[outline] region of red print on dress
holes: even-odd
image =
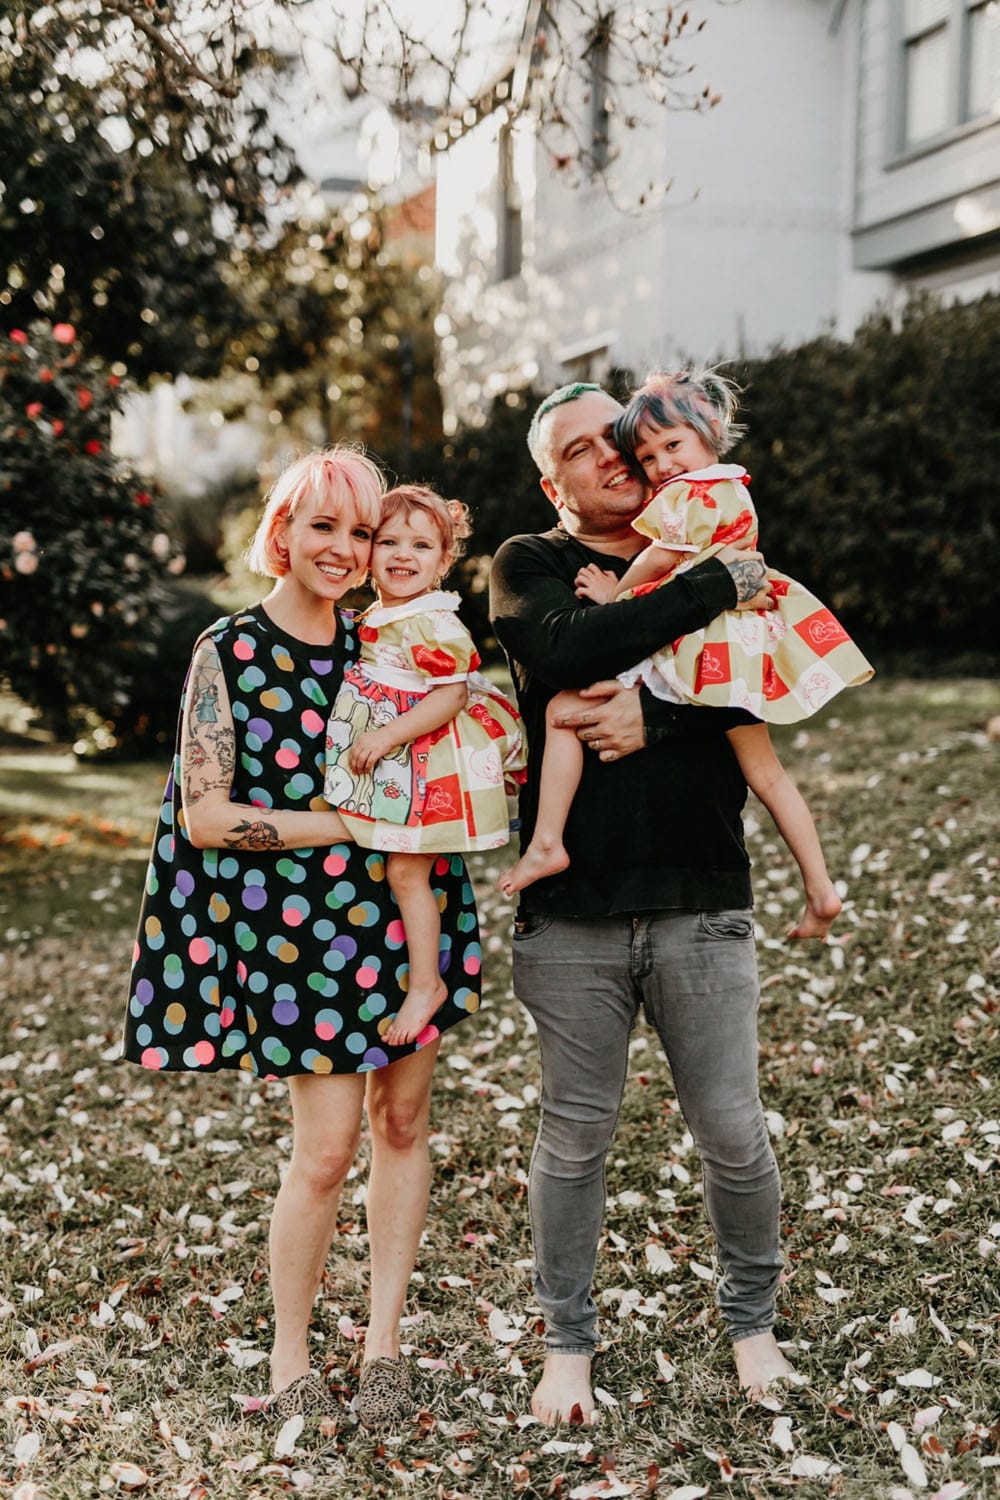
[[[695,693],[710,685],[716,685],[730,681],[731,677],[729,645],[724,643],[706,645],[700,656],[695,684]]]
[[[726,544],[747,534],[752,531],[754,522],[752,512],[748,509],[744,509],[731,523],[718,527],[712,535],[711,544]]]
[[[481,724],[491,739],[498,739],[503,737],[507,731],[492,715],[484,703],[475,701],[468,709],[469,715]]]
[[[373,643],[377,641],[379,637],[379,633],[376,628],[366,625],[360,625],[358,632],[359,638],[362,642],[369,643]]]
[[[777,674],[773,660],[769,657],[765,657],[763,661],[762,689],[765,700],[773,702],[788,694],[789,689]]]
[[[796,631],[812,648],[817,655],[824,656],[848,639],[847,633],[831,613],[824,608],[815,612],[795,626]]]
[[[456,774],[433,782],[428,788],[422,818],[424,825],[449,821],[456,819],[460,816],[462,801],[462,790],[460,780]]]
[[[457,669],[457,662],[455,657],[441,647],[432,648],[419,643],[413,649],[412,653],[414,662],[417,667],[431,677],[445,677],[454,675]]]

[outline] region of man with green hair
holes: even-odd
[[[643,597],[597,606],[576,594],[577,572],[592,562],[621,576],[643,543],[631,524],[648,499],[647,487],[620,457],[610,437],[622,407],[598,385],[573,384],[553,392],[534,415],[528,442],[559,523],[549,533],[511,537],[496,554],[491,579],[491,613],[497,638],[507,653],[529,741],[528,779],[521,796],[522,845],[529,843],[537,812],[546,705],[560,689],[584,690],[593,707],[567,721],[590,750],[564,835],[570,866],[521,890],[514,935],[514,990],[536,1022],[542,1063],[541,1117],[529,1179],[535,1292],[545,1315],[547,1359],[531,1408],[544,1421],[596,1419],[590,1369],[598,1332],[592,1285],[604,1212],[604,1165],[618,1116],[627,1068],[629,1036],[640,1007],[656,1029],[671,1067],[679,1105],[702,1158],[706,1207],[723,1269],[717,1296],[743,1390],[756,1397],[775,1379],[794,1375],[773,1336],[776,1290],[782,1266],[779,1244],[780,1185],[757,1089],[757,982],[749,869],[740,819],[748,790],[724,731],[751,719],[742,712],[669,704],[616,681],[616,675],[727,609],[767,607],[764,559],[747,544],[734,544]]]

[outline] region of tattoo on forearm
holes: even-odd
[[[253,850],[263,850],[284,848],[283,842],[274,826],[261,820],[252,822],[245,820],[229,830],[229,834],[225,838],[226,847]]]
[[[208,646],[199,653],[192,672],[185,709],[187,740],[183,772],[183,795],[189,805],[198,801],[211,791],[230,789],[235,769],[235,732],[220,713],[220,685],[223,680],[221,661],[215,647]]]
[[[752,599],[765,586],[767,574],[766,566],[763,561],[750,559],[734,561],[726,564],[736,586],[738,602],[743,603]]]

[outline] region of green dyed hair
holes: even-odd
[[[541,473],[545,476],[545,447],[542,437],[542,424],[549,413],[562,405],[573,401],[590,392],[602,392],[603,388],[595,383],[576,382],[560,387],[543,400],[533,415],[527,438],[527,444],[533,460]]]

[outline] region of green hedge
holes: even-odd
[[[733,456],[750,470],[763,547],[770,563],[809,584],[841,617],[863,645],[897,650],[996,651],[997,496],[1000,478],[1000,297],[992,294],[974,303],[944,307],[927,300],[911,303],[897,326],[884,314],[870,317],[850,344],[825,338],[739,366],[749,433]]]
[[[731,367],[744,388],[743,407],[749,434],[731,456],[749,469],[764,551],[771,565],[802,580],[835,610],[878,664],[908,654],[915,660],[997,658],[996,594],[998,505],[1000,481],[1000,296],[990,295],[974,303],[943,307],[929,300],[913,301],[897,323],[882,313],[868,319],[850,343],[826,337]],[[486,616],[483,553],[487,558],[507,535],[551,526],[555,514],[542,493],[525,442],[531,414],[544,392],[529,391],[497,400],[484,427],[460,432],[446,447],[416,455],[412,472],[471,506],[475,528],[468,562],[454,579],[466,598],[465,616],[485,652],[495,651]]]

